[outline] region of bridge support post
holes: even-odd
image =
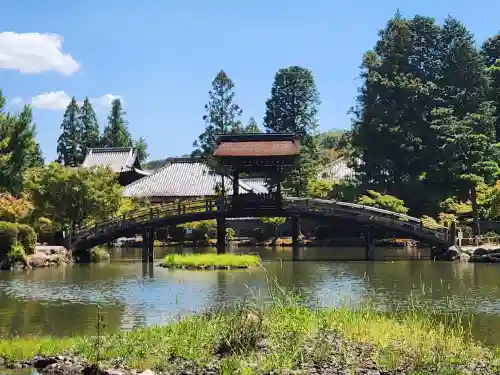
[[[365,246],[365,260],[370,260],[368,261],[374,260],[374,238],[372,230],[371,231],[368,227],[364,232]]]
[[[155,229],[153,228],[149,228],[148,231],[148,262],[152,264],[154,261],[154,245],[155,233]]]
[[[225,252],[226,245],[225,241],[226,233],[226,221],[224,217],[220,217],[218,218],[217,219],[217,245],[216,243],[217,250],[217,254],[224,254]]]
[[[299,260],[299,247],[300,225],[300,217],[298,216],[293,216],[292,219],[292,259],[295,260]]]
[[[454,219],[451,223],[450,229],[449,242],[449,246],[455,246],[456,244],[457,226],[457,224],[455,220]]]
[[[149,239],[149,233],[148,229],[144,228],[142,232],[142,262],[147,264],[148,260]]]
[[[143,241],[142,246],[142,262],[145,263],[153,263],[154,259],[154,235],[155,231],[154,228],[144,228],[142,234]]]

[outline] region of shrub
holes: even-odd
[[[171,226],[167,229],[169,229],[169,234],[173,241],[176,242],[181,242],[185,240],[186,235],[186,231],[184,227],[182,226]]]
[[[26,262],[26,255],[25,251],[23,247],[20,243],[17,242],[12,245],[7,254],[8,257],[11,263],[20,262]]]
[[[102,247],[97,246],[97,247],[92,248],[90,252],[90,258],[91,262],[95,262],[96,263],[110,259],[110,256],[108,252]]]
[[[259,242],[265,241],[268,237],[266,232],[263,228],[257,227],[252,230],[252,236]]]
[[[0,221],[0,254],[7,254],[16,243],[18,238],[19,232],[18,226],[14,223]]]
[[[327,225],[318,225],[314,230],[315,236],[316,238],[321,240],[324,239],[331,237],[330,232],[331,234],[331,228]]]
[[[36,249],[36,245],[37,237],[35,230],[31,226],[24,224],[18,224],[18,228],[19,234],[18,239],[27,254],[34,254]]]
[[[231,242],[234,241],[236,233],[235,233],[234,229],[230,228],[227,228],[226,231],[225,240],[226,244]]]

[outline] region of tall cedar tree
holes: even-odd
[[[281,69],[276,73],[271,92],[271,96],[266,102],[266,111],[264,119],[264,125],[267,132],[294,133],[302,138],[301,157],[300,166],[287,176],[283,186],[287,190],[298,196],[307,194],[309,180],[314,177],[319,160],[319,152],[317,143],[314,136],[318,125],[316,116],[320,102],[319,96],[311,70],[296,66]]]
[[[87,96],[80,110],[80,115],[79,120],[81,125],[82,131],[81,146],[83,157],[85,157],[91,148],[99,147],[100,137],[100,132],[96,114]]]
[[[83,152],[81,144],[82,140],[82,128],[79,120],[80,114],[80,109],[74,96],[72,98],[66,109],[61,126],[62,132],[58,140],[57,150],[58,154],[58,162],[67,166],[74,167],[80,164],[83,160]]]
[[[145,162],[148,156],[147,149],[147,145],[145,140],[141,137],[136,141],[134,143],[134,150],[136,154],[138,159],[141,163]]]
[[[454,176],[459,198],[470,201],[472,206],[474,221],[474,230],[475,234],[480,234],[479,219],[479,209],[477,195],[478,184],[485,183],[493,186],[500,176],[499,160],[500,156],[500,147],[496,140],[496,126],[495,107],[492,102],[483,102],[477,111],[463,116],[456,116],[452,108],[442,108],[434,111],[435,119],[433,123],[438,136],[438,146],[442,153],[442,158],[445,162],[446,172]]]
[[[481,52],[485,60],[490,81],[490,85],[488,95],[488,100],[494,102],[496,107],[496,139],[500,142],[500,34],[496,34],[487,40],[482,46]]]
[[[352,141],[354,159],[362,161],[355,166],[363,186],[403,198],[408,206],[414,209],[413,214],[432,213],[439,211],[439,203],[446,197],[455,194],[454,177],[446,166],[445,154],[438,146],[438,129],[432,125],[434,108],[451,108],[454,114],[459,117],[477,111],[485,97],[486,87],[483,61],[476,49],[471,35],[459,22],[449,17],[441,28],[431,18],[416,16],[412,20],[405,19],[398,13],[379,34],[380,38],[373,51],[366,52],[363,61],[361,75],[364,81],[354,110]]]
[[[107,119],[108,119],[108,123],[104,129],[103,135],[101,139],[101,147],[133,147],[133,142],[129,132],[127,123],[124,118],[125,112],[122,107],[121,99],[114,99],[112,102],[112,107]]]
[[[222,134],[238,132],[241,127],[239,118],[243,112],[238,105],[233,102],[235,94],[233,90],[234,88],[234,83],[222,69],[216,76],[212,83],[212,88],[209,92],[209,101],[205,106],[206,113],[203,117],[205,124],[205,130],[192,145],[200,150],[202,155],[206,157],[210,157],[214,150],[216,139],[216,134]]]

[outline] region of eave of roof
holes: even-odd
[[[296,140],[284,141],[256,141],[234,142],[222,142],[217,148],[213,154],[216,157],[273,157],[296,156],[300,155],[300,142]]]

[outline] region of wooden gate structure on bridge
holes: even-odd
[[[281,216],[293,218],[292,226],[293,258],[297,260],[300,228],[300,217],[335,217],[354,222],[364,228],[366,259],[373,259],[374,242],[372,228],[383,228],[406,235],[411,238],[439,246],[449,246],[455,242],[454,230],[443,227],[432,229],[426,228],[420,219],[376,208],[338,201],[306,198],[283,197],[281,193],[281,182],[285,173],[297,165],[300,155],[300,142],[291,134],[248,134],[244,135],[221,135],[218,139],[218,146],[213,155],[223,169],[222,174],[228,176],[233,185],[233,195],[229,197],[224,195],[217,199],[201,199],[193,201],[167,203],[150,208],[137,210],[120,217],[101,222],[93,226],[82,228],[73,234],[70,245],[74,249],[87,249],[113,240],[120,237],[142,233],[143,241],[143,262],[153,262],[154,231],[158,228],[193,221],[217,219],[217,253],[225,253],[226,217],[244,217]],[[241,174],[265,176],[275,188],[268,194],[239,194],[239,178]]]

